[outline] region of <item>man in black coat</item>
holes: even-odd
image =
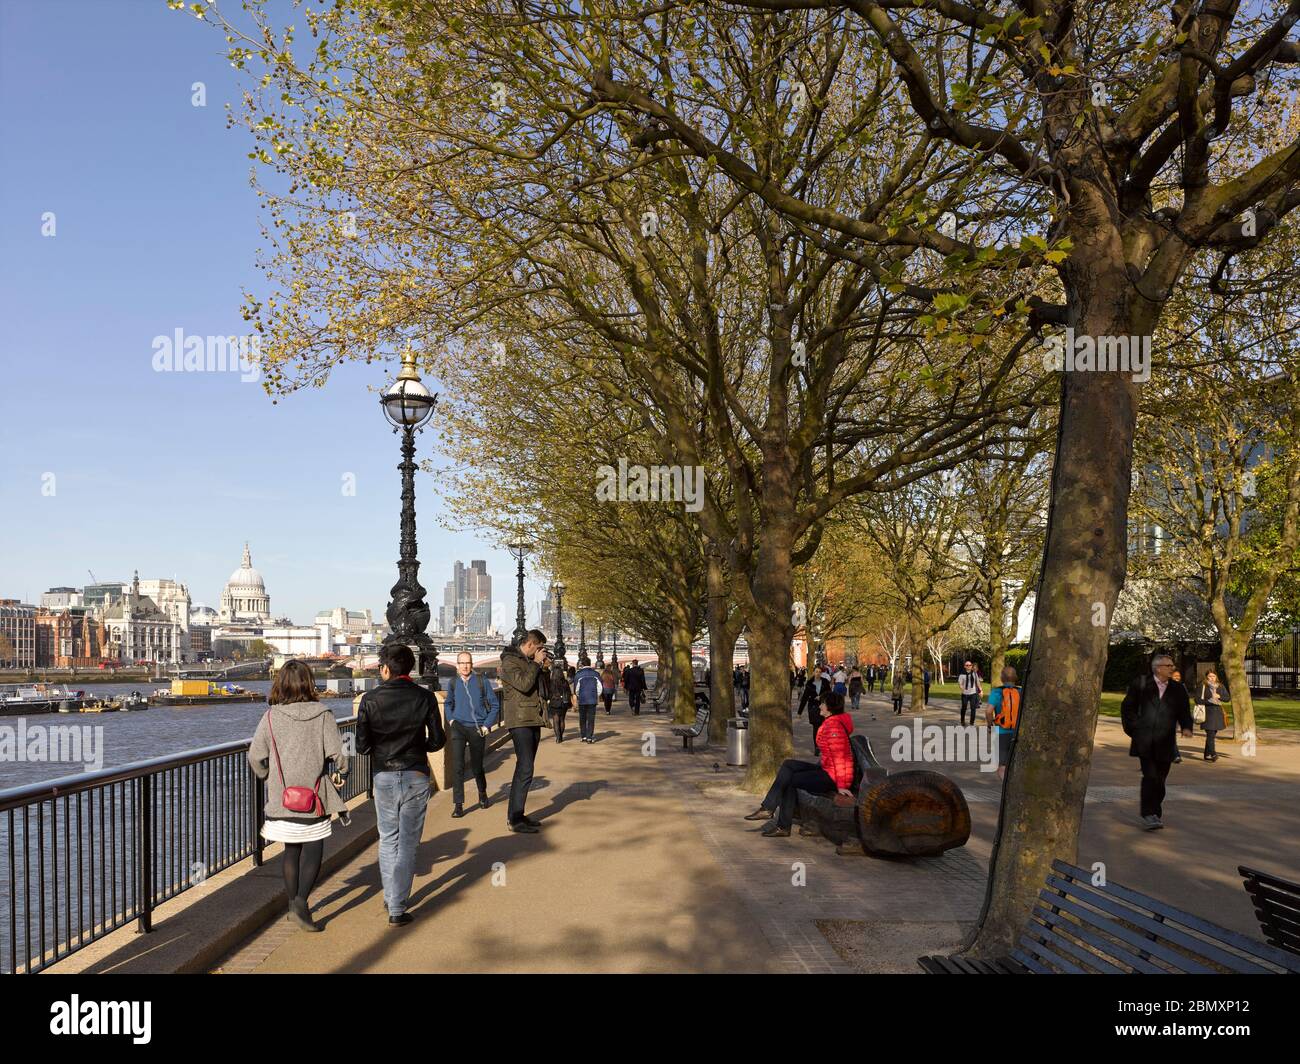
[[[634,714],[639,715],[640,709],[647,686],[647,682],[644,671],[637,659],[633,659],[630,666],[625,670],[623,679],[630,706]]]
[[[1139,757],[1142,774],[1140,794],[1140,816],[1147,830],[1162,828],[1162,803],[1166,792],[1165,781],[1177,753],[1176,725],[1184,737],[1192,737],[1192,717],[1186,688],[1172,679],[1174,664],[1171,656],[1160,654],[1152,658],[1151,673],[1134,678],[1120,708],[1123,730],[1131,739],[1130,756]]]

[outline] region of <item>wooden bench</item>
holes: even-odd
[[[1056,859],[1016,948],[1007,956],[990,961],[937,956],[919,957],[920,968],[931,974],[1197,974],[1232,973],[1255,974],[1300,973],[1300,957],[1201,919],[1114,882],[1094,887],[1092,873]]]
[[[707,730],[710,712],[706,704],[702,708],[697,701],[695,720],[692,725],[686,726],[681,725],[672,727],[672,734],[683,738],[683,748],[694,752],[694,741],[702,735],[708,743]]]
[[[820,834],[836,844],[838,854],[883,857],[933,855],[966,843],[970,834],[970,811],[958,786],[940,773],[924,770],[907,771],[893,775],[877,759],[866,735],[857,733],[849,738],[854,760],[853,798],[838,794],[817,795],[801,790],[797,792],[795,816],[801,825],[801,834]]]
[[[1300,883],[1293,882],[1244,866],[1238,866],[1238,872],[1243,876],[1245,889],[1254,904],[1255,913],[1266,941],[1272,945],[1300,955]]]

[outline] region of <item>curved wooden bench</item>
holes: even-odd
[[[839,854],[863,854],[880,857],[935,855],[968,842],[971,826],[969,807],[959,787],[944,774],[928,770],[911,770],[893,775],[878,761],[866,735],[854,734],[849,738],[855,761],[854,798],[839,794],[817,795],[798,790],[795,815],[801,826],[801,834],[820,834],[836,844]]]

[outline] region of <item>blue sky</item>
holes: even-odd
[[[232,373],[161,373],[153,368],[155,336],[242,334],[241,289],[266,290],[254,263],[261,242],[257,199],[249,185],[251,137],[226,126],[224,103],[236,101],[240,89],[219,33],[157,0],[0,0],[0,310],[4,323],[0,394],[0,596],[35,601],[49,585],[84,585],[91,569],[100,580],[174,576],[188,583],[193,600],[214,605],[247,540],[276,612],[306,623],[317,610],[340,605],[382,613],[396,573],[399,492],[397,444],[371,391],[393,370],[353,365],[335,373],[324,389],[299,392],[274,405],[260,386]],[[487,558],[499,611],[513,619],[513,561],[474,535],[442,529],[429,474],[418,474],[421,576],[436,610],[455,559]],[[531,618],[544,586],[530,578],[527,596]],[[190,103],[195,81],[206,84],[207,107]],[[46,211],[54,214],[55,236],[42,235]],[[355,475],[356,495],[343,494],[344,475]]]

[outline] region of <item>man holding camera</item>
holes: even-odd
[[[536,833],[541,825],[524,814],[526,798],[533,779],[535,758],[542,726],[546,723],[543,678],[551,667],[552,659],[546,648],[546,636],[540,630],[532,629],[527,632],[518,644],[506,647],[502,653],[498,673],[501,683],[501,713],[503,722],[510,732],[515,754],[515,762],[507,813],[508,827],[516,833]]]

